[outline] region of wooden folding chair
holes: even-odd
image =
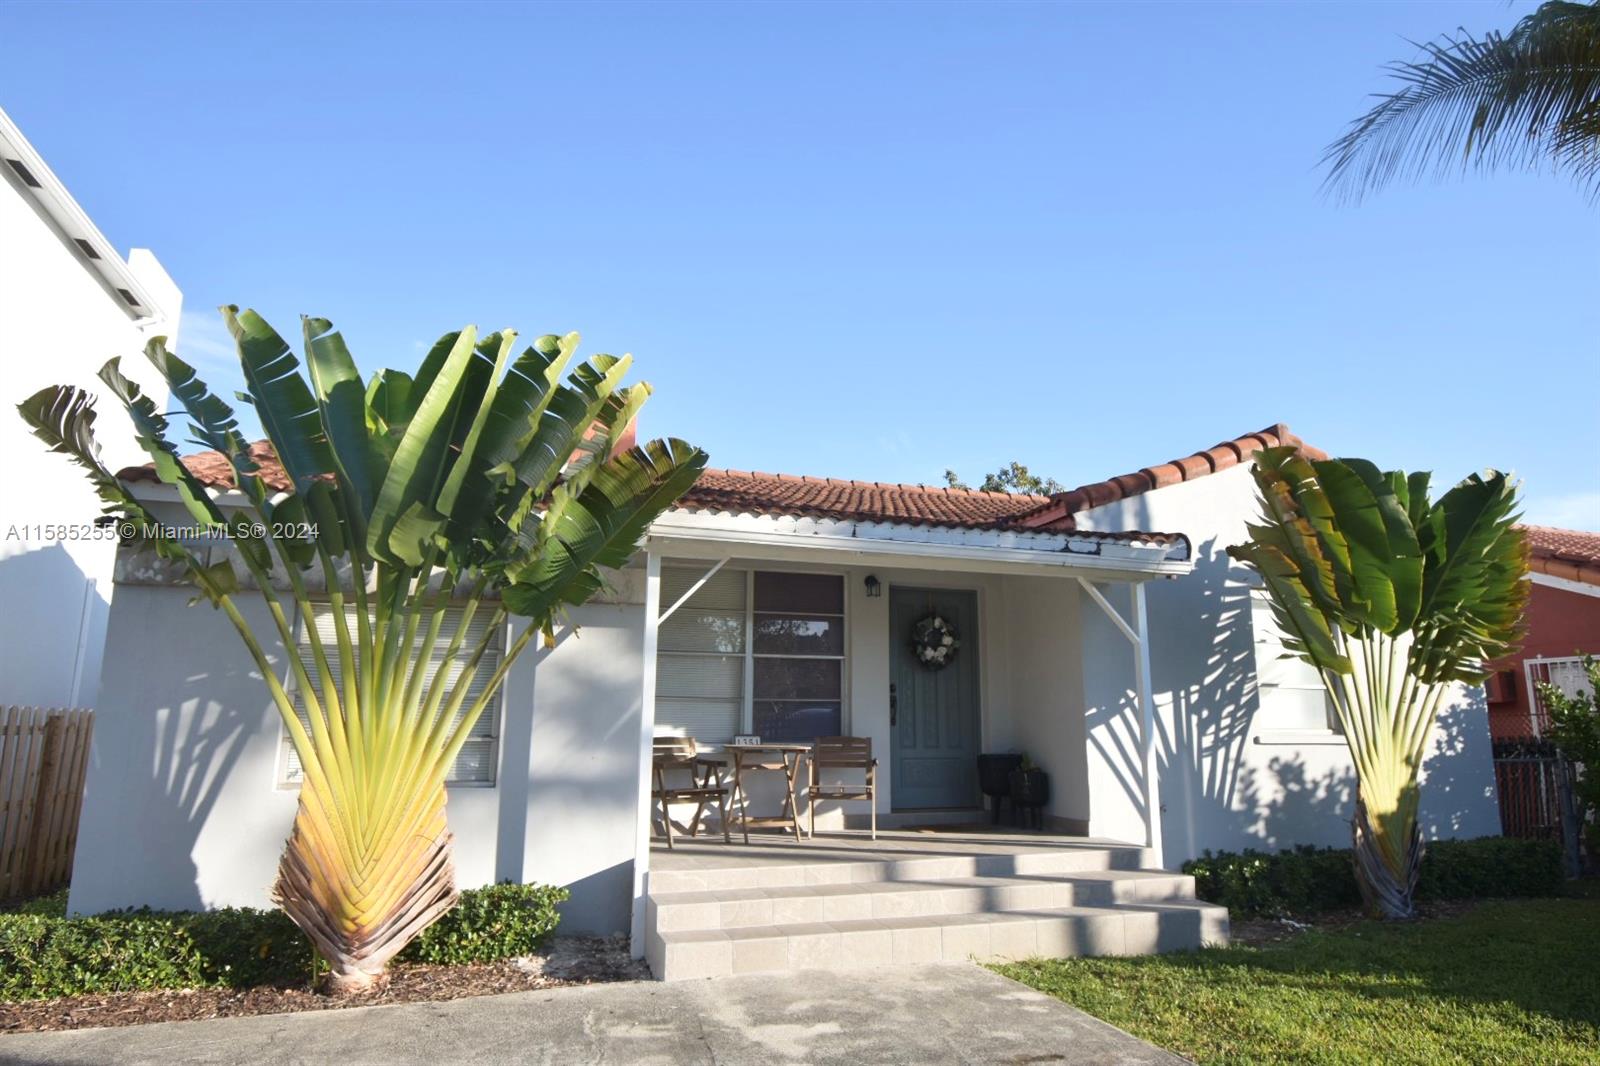
[[[817,801],[825,799],[842,800],[869,800],[871,839],[876,839],[875,773],[878,761],[872,756],[870,737],[817,737],[811,752],[809,763],[808,813],[811,835],[815,836],[815,813]],[[865,779],[863,785],[823,784],[821,778],[825,769],[864,770]]]
[[[724,841],[730,843],[728,801],[729,789],[722,781],[722,761],[699,756],[695,740],[687,737],[656,737],[653,746],[653,800],[660,803],[662,827],[670,850],[673,846],[673,828],[670,812],[671,802],[695,802],[697,808],[688,828],[688,836],[696,836],[707,805],[716,800],[720,814]],[[688,786],[668,786],[667,774],[674,771],[687,772],[690,778]]]

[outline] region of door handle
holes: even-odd
[[[892,681],[889,687],[890,724],[894,727],[897,723],[897,702],[896,685]]]

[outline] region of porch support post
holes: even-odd
[[[632,957],[643,958],[645,951],[646,892],[649,866],[652,807],[651,780],[655,718],[655,701],[658,635],[660,619],[661,558],[657,551],[647,548],[640,725],[636,839],[633,869],[633,890],[630,947]]]
[[[1155,736],[1156,727],[1153,700],[1153,685],[1150,659],[1145,591],[1143,583],[1134,583],[1131,589],[1135,619],[1138,692],[1141,720],[1141,751],[1143,766],[1146,843],[1153,864],[1157,869],[1164,866],[1162,842],[1161,809]]]
[[[1079,584],[1132,645],[1135,655],[1136,692],[1140,722],[1140,752],[1144,815],[1146,834],[1145,846],[1154,865],[1160,868],[1163,864],[1160,799],[1155,741],[1155,721],[1144,584],[1140,582],[1130,583],[1134,618],[1132,625],[1111,604],[1092,582],[1080,575]]]

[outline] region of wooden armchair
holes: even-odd
[[[870,737],[817,737],[811,752],[809,762],[808,815],[810,822],[810,835],[815,836],[815,811],[818,800],[869,800],[871,839],[876,839],[875,773],[878,761],[872,756]],[[864,783],[860,785],[822,783],[822,770],[864,770]]]
[[[654,739],[652,800],[660,803],[662,827],[669,849],[673,847],[673,828],[669,806],[673,802],[694,802],[697,808],[688,828],[688,836],[696,836],[707,805],[715,801],[718,805],[725,842],[730,842],[728,802],[729,788],[722,783],[722,761],[699,756],[695,740],[687,737],[658,737]],[[674,772],[688,773],[687,785],[668,785],[667,775]]]

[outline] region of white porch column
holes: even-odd
[[[1143,582],[1130,582],[1134,620],[1132,626],[1089,579],[1079,576],[1079,583],[1101,610],[1131,644],[1135,655],[1135,681],[1140,724],[1140,755],[1146,848],[1151,862],[1157,867],[1163,866],[1163,859],[1158,760],[1155,742],[1156,733],[1145,592]]]
[[[633,891],[630,947],[633,957],[642,958],[645,952],[644,935],[646,911],[646,891],[650,854],[652,791],[651,779],[655,720],[655,701],[661,582],[661,557],[657,551],[647,548],[640,729],[639,738],[638,805],[633,875]]]
[[[1143,771],[1146,834],[1146,845],[1155,867],[1163,867],[1161,808],[1156,745],[1156,732],[1145,591],[1144,583],[1134,583],[1131,590],[1134,610],[1135,650],[1141,725],[1141,752]]]

